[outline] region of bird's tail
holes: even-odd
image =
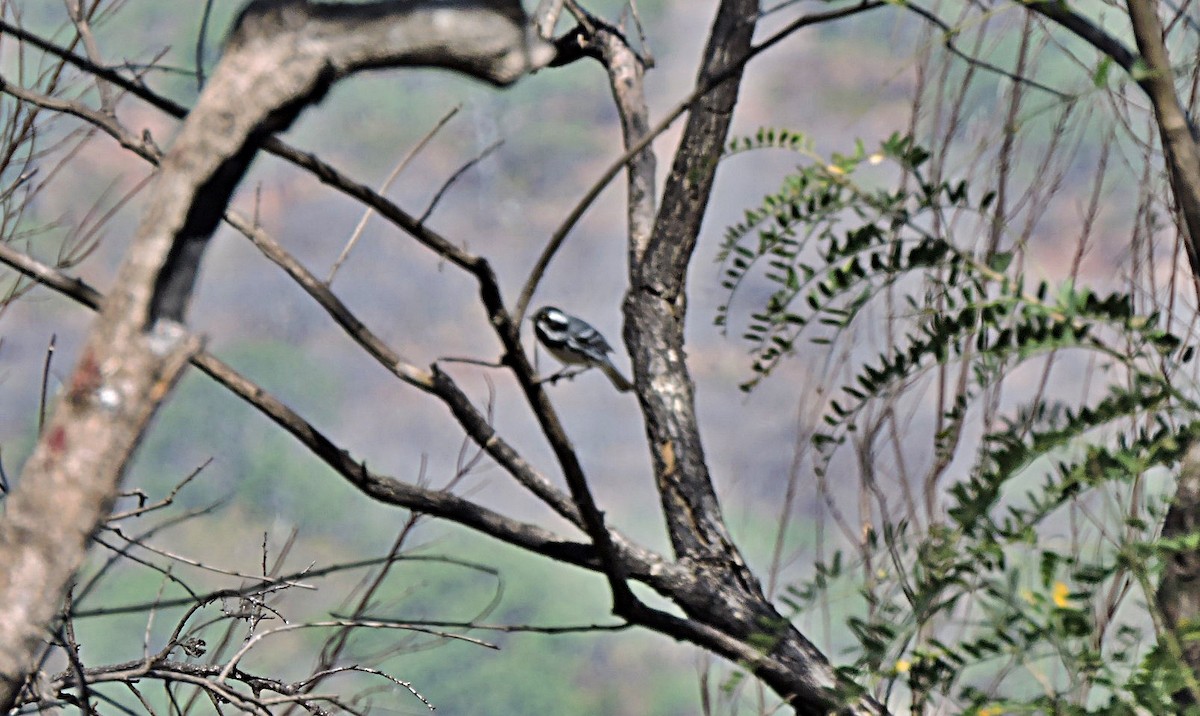
[[[599,365],[601,369],[614,385],[619,392],[628,392],[632,390],[634,386],[629,380],[625,378],[615,366],[611,362],[607,360]]]

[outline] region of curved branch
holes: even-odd
[[[461,524],[507,543],[556,560],[600,572],[611,573],[592,545],[567,541],[537,526],[516,521],[448,493],[422,488],[373,473],[283,403],[208,353],[201,353],[193,358],[193,364],[271,419],[367,496],[388,504],[393,504]],[[747,664],[777,679],[784,679],[794,665],[764,652],[750,640],[742,640],[700,621],[682,619],[635,602],[625,605],[630,622],[705,647],[734,661]],[[690,603],[698,596],[713,599],[712,585],[704,582],[704,577],[687,568],[668,563],[659,556],[632,544],[619,533],[613,532],[611,543],[623,573],[678,603]],[[104,298],[93,288],[0,243],[0,260],[39,282],[95,309]],[[103,610],[97,613],[140,611],[145,605],[134,605],[127,609]],[[239,590],[227,590],[201,599],[240,594]],[[177,602],[165,602],[158,606],[172,606]],[[190,598],[178,604],[194,603]]]
[[[1075,34],[1123,68],[1145,93],[1153,106],[1172,189],[1186,232],[1185,245],[1193,277],[1193,284],[1200,296],[1200,151],[1183,107],[1174,88],[1174,72],[1170,64],[1155,3],[1144,0],[1126,0],[1138,53],[1083,16],[1074,11],[1062,0],[1024,0],[1022,4]],[[1144,64],[1139,68],[1139,58]]]
[[[1066,101],[1075,100],[1075,96],[1062,92],[1028,77],[1004,69],[961,50],[953,41],[959,31],[952,27],[934,13],[914,3],[906,2],[901,6],[916,14],[943,31],[943,46],[952,54],[970,65],[981,68],[998,76],[1006,78],[1016,83],[1024,84]]]
[[[1151,101],[1165,156],[1171,187],[1186,230],[1185,244],[1192,272],[1194,286],[1200,292],[1200,154],[1185,112],[1174,86],[1175,75],[1170,63],[1164,40],[1163,29],[1157,13],[1156,4],[1143,0],[1126,0],[1136,42],[1147,67],[1142,77],[1134,76]]]
[[[693,523],[672,522],[672,540],[690,530],[690,537],[675,543],[686,565],[667,565],[658,557],[630,546],[618,533],[610,532],[590,496],[581,466],[545,392],[536,381],[519,338],[519,322],[507,314],[493,270],[486,261],[459,249],[368,189],[349,180],[317,160],[266,137],[267,132],[287,123],[299,107],[287,106],[282,114],[264,116],[261,131],[254,139],[376,210],[433,250],[475,276],[488,316],[504,347],[504,362],[513,370],[562,467],[581,518],[596,546],[562,541],[549,533],[507,535],[518,545],[563,561],[605,571],[613,587],[615,606],[635,622],[749,665],[802,713],[824,712],[835,703],[838,683],[822,656],[779,616],[767,602],[725,532],[714,495],[705,496],[707,473],[690,473],[690,460],[702,460],[689,378],[682,359],[683,277],[654,273],[669,265],[686,270],[715,169],[711,158],[723,143],[742,65],[800,27],[882,6],[875,1],[803,18],[755,48],[749,44],[753,25],[748,0],[724,2],[696,90],[660,128],[647,132],[644,124],[627,126],[628,155],[613,166],[612,175],[647,147],[654,136],[687,110],[694,108],[677,161],[696,172],[674,172],[653,232],[631,230],[634,285],[626,316],[641,301],[658,322],[674,322],[653,349],[680,340],[674,362],[638,366],[646,384],[655,383],[655,396],[642,398],[648,421],[663,417],[661,411],[670,402],[684,413],[647,430],[669,438],[653,445],[664,502],[682,499],[694,512]],[[377,499],[449,516],[483,532],[499,534],[507,527],[492,516],[468,509],[472,504],[370,473],[309,425],[248,383],[231,387],[256,404],[268,405],[284,426],[359,488]],[[647,608],[629,595],[624,575],[646,582],[682,606],[689,619]],[[309,91],[318,96],[345,67],[366,66],[360,60],[342,58],[326,74],[313,78]],[[216,180],[222,190],[234,184],[248,156],[234,156],[229,170]],[[432,387],[454,386],[434,367]],[[253,31],[233,45],[245,49],[258,43]],[[256,3],[262,7],[293,7],[299,0]],[[855,713],[879,713],[876,704],[850,707]],[[627,318],[627,336],[647,327],[636,323]],[[159,315],[182,314],[182,302]],[[653,214],[653,189],[651,184],[649,212]],[[179,293],[186,300],[190,282]],[[197,257],[183,256],[185,265]],[[636,203],[645,209],[644,195]],[[576,212],[581,215],[590,198]]]
[[[500,436],[486,418],[448,377],[440,373],[436,381],[434,374],[410,364],[359,320],[328,286],[309,271],[263,230],[235,212],[229,210],[225,215],[226,222],[245,236],[271,261],[282,269],[323,308],[344,331],[377,362],[405,382],[425,392],[438,395],[454,414],[468,435],[525,487],[574,525],[582,527],[580,515],[574,504],[522,458],[512,446]],[[152,144],[136,137],[112,116],[93,110],[78,102],[50,98],[11,84],[0,77],[0,90],[28,102],[78,117],[103,130],[120,144],[155,166],[159,165],[161,156]],[[471,266],[481,261],[471,256]]]
[[[743,56],[708,75],[689,95],[676,104],[663,118],[635,142],[629,145],[624,153],[610,164],[572,209],[551,236],[522,288],[513,314],[518,322],[523,319],[537,287],[550,263],[575,226],[607,186],[630,161],[649,147],[653,141],[696,105],[699,100],[712,91],[722,82],[741,72],[749,61],[801,29],[813,25],[840,19],[885,6],[886,0],[863,0],[856,5],[804,16],[795,20],[759,44],[752,47]]]
[[[1136,54],[1122,42],[1085,17],[1075,12],[1062,0],[1027,0],[1022,2],[1027,8],[1042,15],[1068,30],[1091,45],[1105,55],[1109,57],[1128,72],[1132,73],[1136,58]]]
[[[225,220],[249,238],[264,255],[283,269],[370,355],[404,381],[438,397],[448,406],[466,433],[522,484],[570,522],[586,531],[597,545],[604,569],[622,603],[634,599],[624,579],[629,570],[620,552],[630,549],[628,540],[618,532],[609,529],[588,488],[581,465],[553,407],[538,381],[519,341],[519,333],[505,311],[494,274],[485,259],[462,253],[463,267],[479,281],[482,300],[491,316],[491,322],[505,344],[506,360],[518,378],[537,417],[560,462],[572,493],[570,499],[535,470],[503,439],[450,378],[435,367],[432,374],[405,363],[350,312],[330,290],[262,230],[230,211]],[[159,156],[138,143],[116,120],[76,104],[55,101],[56,107],[92,122],[154,164]],[[52,102],[18,88],[7,88],[10,92],[32,102]]]
[[[114,500],[118,482],[151,417],[201,343],[181,326],[203,252],[236,185],[267,136],[290,125],[306,105],[322,97],[334,80],[357,69],[416,64],[450,67],[497,84],[509,83],[536,64],[550,61],[554,49],[529,35],[520,2],[384,2],[337,6],[294,0],[255,0],[243,12],[215,72],[165,158],[140,225],[119,274],[51,420],[25,466],[20,483],[8,497],[0,527],[0,711],[10,710],[33,664],[38,642],[55,617],[67,581],[84,557],[89,540]]]
[[[538,526],[517,521],[447,492],[423,488],[372,472],[288,406],[211,354],[201,351],[192,358],[193,365],[256,409],[298,440],[337,473],[366,495],[376,500],[458,523],[504,542],[556,560],[598,571],[603,571],[592,545],[567,540]],[[79,279],[74,279],[0,243],[0,262],[92,309],[97,309],[105,298],[92,287]],[[657,555],[634,545],[618,533],[613,538],[629,575],[643,581],[667,596],[685,579],[684,573]]]
[[[686,279],[739,93],[744,62],[786,36],[779,33],[757,47],[750,45],[758,16],[756,0],[724,0],[716,16],[696,82],[697,100],[691,111],[665,185],[651,236],[643,247],[631,242],[631,286],[624,303],[626,344],[631,354],[657,486],[673,549],[680,560],[702,574],[706,582],[720,585],[720,599],[736,608],[712,609],[712,593],[683,594],[677,602],[692,621],[740,642],[765,644],[761,658],[750,662],[750,669],[800,713],[817,714],[842,709],[855,714],[881,714],[886,709],[868,697],[842,702],[845,684],[822,653],[786,620],[768,600],[727,530],[704,453],[695,406],[694,387],[686,360],[684,326],[687,310]],[[838,12],[860,12],[871,7],[865,3]],[[802,17],[791,28],[804,26]]]

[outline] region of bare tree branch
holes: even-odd
[[[1165,45],[1162,26],[1157,13],[1157,4],[1146,0],[1126,0],[1136,42],[1146,66],[1143,72],[1133,72],[1134,78],[1146,93],[1153,107],[1173,192],[1187,234],[1185,244],[1192,270],[1194,284],[1200,293],[1200,153],[1183,107],[1175,90],[1174,74]]]
[[[534,13],[533,21],[539,36],[547,41],[553,37],[555,27],[564,5],[564,0],[540,0],[537,8]]]
[[[611,163],[580,199],[553,233],[531,271],[519,295],[513,314],[517,322],[523,320],[536,289],[553,258],[577,223],[621,169],[650,146],[652,142],[699,102],[706,95],[732,76],[739,75],[747,63],[758,55],[776,45],[802,28],[847,17],[885,6],[884,0],[863,0],[855,5],[800,17],[759,44],[752,47],[743,56],[712,72],[648,131],[635,142],[628,146],[623,154]],[[592,46],[583,27],[569,34],[572,39],[571,44],[582,43],[579,56],[599,56],[599,49]]]
[[[54,414],[8,500],[0,531],[0,710],[10,710],[31,666],[37,643],[54,618],[63,589],[84,556],[88,540],[112,504],[119,479],[148,422],[200,344],[181,325],[203,251],[233,191],[265,138],[290,124],[307,104],[323,96],[334,81],[360,69],[418,64],[443,66],[503,85],[550,59],[552,48],[528,37],[524,14],[518,3],[463,3],[450,9],[439,3],[311,5],[300,0],[258,0],[249,4],[239,19],[220,63],[167,155],[135,240]]]
[[[1200,574],[1200,549],[1184,549],[1181,545],[1164,555],[1165,566],[1155,597],[1156,604],[1170,633],[1163,635],[1162,641],[1180,652],[1177,656],[1196,674],[1200,674],[1200,644],[1188,636],[1200,617],[1200,598],[1195,587],[1196,574]],[[1192,447],[1179,469],[1176,491],[1163,525],[1161,536],[1165,542],[1183,542],[1200,532],[1200,448]],[[1195,690],[1196,678],[1175,694],[1175,699],[1182,712],[1195,703],[1200,696]]]
[[[1093,46],[1128,72],[1132,73],[1136,56],[1125,44],[1085,17],[1075,12],[1063,0],[1034,0],[1022,3],[1029,9],[1042,15],[1070,31]]]
[[[751,0],[727,0],[719,6],[695,85],[700,95],[691,112],[669,174],[651,236],[645,246],[638,246],[631,235],[631,288],[625,299],[625,340],[631,355],[663,512],[676,556],[722,587],[723,599],[740,603],[740,608],[713,615],[700,604],[707,596],[684,594],[678,603],[688,615],[740,640],[766,639],[765,659],[753,662],[753,671],[800,713],[822,713],[842,706],[854,713],[883,713],[883,707],[869,698],[844,706],[833,699],[841,682],[823,654],[775,611],[728,533],[704,455],[695,408],[693,385],[685,358],[686,278],[716,174],[716,160],[724,145],[739,92],[742,70],[748,58],[779,40],[777,35],[756,49],[751,43],[758,16],[758,3]]]
[[[383,195],[414,158],[461,109],[461,104],[454,107],[444,115],[427,134],[409,150],[385,180],[376,193]],[[369,207],[364,213],[342,251],[331,267],[330,272],[325,281],[326,284],[332,284],[338,270],[347,258],[361,236],[371,216],[376,212]]]
[[[352,70],[406,61],[375,46],[397,3],[368,3],[351,10],[284,0],[253,2],[164,166],[150,215],[160,233],[159,264],[144,271],[154,278],[149,300],[141,308],[141,327],[182,321],[207,237],[223,216],[310,294],[358,344],[405,382],[442,399],[474,442],[563,517],[586,532],[592,543],[571,542],[535,525],[520,523],[444,491],[433,491],[371,472],[295,412],[206,353],[196,354],[193,362],[274,420],[358,489],[378,500],[449,519],[534,552],[604,573],[610,582],[615,613],[627,621],[700,645],[752,669],[801,713],[822,713],[840,706],[839,681],[825,659],[771,606],[728,534],[704,459],[681,335],[686,314],[685,279],[746,61],[803,27],[883,6],[874,0],[800,18],[756,47],[751,44],[758,3],[736,0],[722,3],[694,91],[652,130],[641,86],[644,65],[619,32],[569,4],[581,22],[588,53],[605,64],[623,123],[626,152],[555,234],[510,315],[490,264],[434,232],[381,196],[316,159],[270,138],[270,133],[288,125],[307,100],[322,95],[333,81]],[[483,306],[501,344],[502,364],[511,369],[552,449],[571,491],[568,499],[500,438],[491,422],[438,366],[420,370],[378,339],[310,272],[252,223],[224,210],[230,194],[259,146],[275,152],[376,211],[477,280]],[[623,165],[629,168],[629,245],[631,289],[625,305],[627,342],[632,346],[652,455],[678,565],[633,545],[608,525],[590,493],[581,463],[520,342],[519,322],[544,269],[577,218]],[[660,208],[656,213],[652,139],[689,109],[691,113]],[[210,94],[254,98],[251,117],[225,107],[236,123],[213,141],[191,127],[217,115]],[[132,137],[110,118],[73,102],[57,106],[103,128],[132,150],[154,162],[159,154],[153,143]],[[179,116],[184,110],[115,74],[73,56],[70,62]],[[635,597],[626,579],[645,582],[683,608],[685,617],[650,608]],[[305,14],[324,44],[320,63],[296,50],[296,12]],[[100,301],[90,288],[1,253],[60,289]],[[13,86],[0,86],[11,94],[48,107],[57,101]],[[480,57],[437,61],[464,71],[479,72]],[[157,209],[163,192],[192,196],[196,201]],[[846,706],[852,713],[881,713],[883,708],[868,700]],[[265,57],[277,78],[262,78],[249,65]],[[190,148],[197,162],[183,171],[179,155]],[[162,189],[175,174],[187,174],[175,189]],[[362,30],[362,45],[338,41]],[[522,33],[521,71],[530,65]],[[241,57],[248,70],[229,76]],[[233,697],[219,689],[209,692],[213,699]]]
[[[421,488],[373,473],[289,407],[209,353],[201,352],[192,359],[194,365],[257,409],[298,440],[358,489],[374,499],[464,524],[501,540],[562,561],[597,570],[601,567],[589,545],[565,540],[544,529],[515,521],[444,491]],[[104,298],[90,286],[23,255],[0,243],[0,261],[94,309]],[[646,582],[666,594],[689,583],[683,572],[673,567],[654,554],[635,546],[619,533],[613,535],[621,548],[629,575]],[[454,410],[474,415],[474,408],[456,388],[446,393]],[[482,415],[477,418],[490,426]]]

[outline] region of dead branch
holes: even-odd
[[[45,629],[53,622],[64,587],[83,558],[90,537],[111,506],[121,474],[153,414],[201,343],[181,325],[203,252],[248,164],[269,135],[290,125],[304,107],[324,96],[333,82],[358,70],[419,64],[446,67],[498,84],[506,84],[550,59],[552,48],[529,37],[520,3],[465,2],[450,9],[439,3],[380,2],[358,5],[311,5],[301,0],[257,0],[248,5],[237,22],[222,59],[164,161],[145,214],[117,280],[54,413],[7,502],[0,537],[0,711],[12,708]]]

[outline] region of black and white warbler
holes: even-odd
[[[619,391],[626,392],[633,388],[633,384],[619,372],[607,355],[612,349],[602,335],[588,323],[551,306],[546,306],[539,309],[532,318],[536,334],[542,345],[558,360],[568,366],[599,367]]]

